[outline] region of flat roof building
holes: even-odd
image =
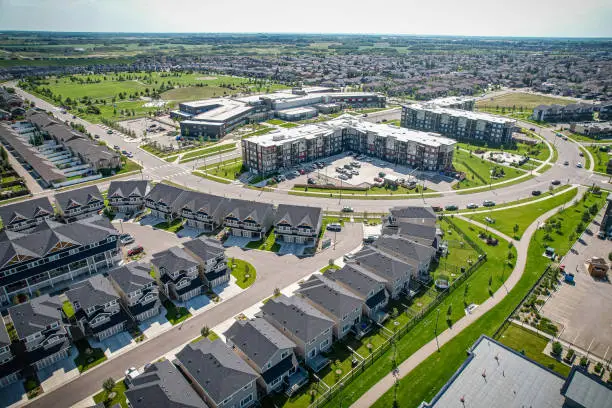
[[[437,98],[426,102],[430,104],[442,107],[458,109],[473,111],[475,104],[475,98],[471,97],[463,96],[451,96],[447,97]]]

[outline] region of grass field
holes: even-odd
[[[503,184],[496,186],[492,186],[493,190],[500,188],[504,188],[527,181],[535,177],[534,175],[529,174],[524,177],[511,180]],[[460,191],[456,194],[464,195],[462,194],[471,194],[475,193],[489,190],[489,186],[482,186],[484,187],[477,188],[473,190]]]
[[[519,239],[527,227],[537,218],[551,209],[568,202],[575,198],[578,190],[574,188],[569,190],[548,199],[527,205],[503,210],[470,215],[469,218],[487,225],[485,218],[489,217],[496,221],[491,226],[491,227],[509,236]],[[546,192],[540,197],[550,194]]]
[[[236,277],[236,283],[240,288],[245,289],[252,285],[256,279],[256,269],[249,263],[245,261],[239,259],[231,258],[228,263],[228,267],[230,268],[232,276]]]
[[[545,161],[549,157],[550,153],[545,143],[539,143],[535,145],[529,145],[525,143],[517,143],[514,145],[504,147],[503,151],[514,154],[526,156],[536,160]],[[475,150],[482,147],[478,145],[458,142],[457,145],[464,150]],[[489,147],[490,148],[483,148],[488,151],[499,151],[502,149]]]
[[[169,232],[174,233],[175,233],[182,228],[183,223],[183,219],[181,218],[177,218],[170,222],[162,222],[155,225],[154,224],[154,228],[158,229],[162,229]]]
[[[242,158],[236,158],[225,161],[204,166],[198,168],[199,171],[215,177],[223,178],[233,180],[237,179],[243,171]]]
[[[236,143],[232,143],[228,144],[222,144],[207,148],[191,151],[187,153],[183,154],[180,160],[181,163],[187,162],[199,159],[213,155],[217,154],[226,153],[232,151],[236,149]]]
[[[593,170],[602,173],[606,174],[607,166],[608,162],[612,157],[607,151],[600,150],[600,147],[604,147],[604,145],[600,146],[589,146],[585,147],[591,152],[594,160],[594,166]],[[608,145],[607,147],[612,150],[612,145]]]
[[[510,167],[497,165],[461,150],[456,150],[453,157],[453,167],[458,171],[465,172],[466,178],[462,181],[456,183],[452,189],[464,189],[488,185],[490,183],[496,183],[518,177],[524,174],[524,172]],[[491,172],[494,167],[502,168],[505,174],[502,177],[490,178]]]
[[[555,104],[566,105],[574,102],[573,100],[551,96],[542,95],[518,92],[514,93],[509,93],[494,97],[477,101],[476,106],[478,108],[492,108],[501,107],[510,108],[514,107],[518,110],[521,106],[525,110],[529,110],[530,115],[532,109],[541,104]]]

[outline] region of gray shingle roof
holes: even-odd
[[[236,321],[224,334],[230,341],[261,368],[262,368],[278,350],[296,347],[295,343],[282,334],[282,333],[263,318],[255,318],[255,319],[244,321]]]
[[[306,282],[302,283],[296,293],[305,297],[325,310],[340,320],[346,315],[363,306],[363,300],[332,280],[328,279],[324,276],[315,274],[310,277]]]
[[[167,360],[163,360],[152,364],[141,374],[132,380],[132,385],[125,393],[131,407],[136,408],[207,408],[208,406],[198,395],[183,376],[174,365]]]
[[[224,201],[224,197],[193,191],[184,191],[174,205],[177,210],[184,208],[188,209],[195,213],[199,211],[205,213],[214,218],[219,218],[222,209],[222,205]]]
[[[146,198],[152,200],[156,202],[161,202],[171,207],[175,201],[180,197],[182,193],[186,191],[180,188],[166,184],[162,183],[158,183],[153,187],[149,193]]]
[[[435,249],[430,246],[423,245],[403,237],[399,236],[383,235],[375,241],[372,245],[384,252],[388,252],[401,259],[412,259],[420,262],[427,259],[431,259],[435,253]]]
[[[4,225],[9,224],[14,218],[19,217],[26,219],[30,219],[34,218],[42,212],[46,212],[53,215],[54,211],[50,201],[46,196],[24,201],[6,205],[0,207],[0,217]]]
[[[225,250],[221,242],[215,239],[210,238],[206,237],[199,237],[186,242],[183,244],[185,248],[203,261],[215,258],[224,254]]]
[[[294,296],[289,298],[281,294],[281,296],[271,299],[261,307],[261,311],[264,318],[274,320],[281,326],[285,328],[302,341],[306,342],[314,338],[327,329],[333,327],[334,322],[322,313],[311,306],[304,300]]]
[[[231,215],[240,220],[244,220],[249,217],[259,224],[263,224],[263,223],[267,216],[273,212],[273,205],[269,203],[258,202],[235,199],[226,199],[223,205],[224,209],[223,214],[224,218]]]
[[[410,219],[422,218],[436,219],[437,217],[435,213],[431,207],[415,206],[404,206],[400,207],[394,207],[390,209],[390,214],[397,219],[401,219],[405,218]]]
[[[314,228],[317,228],[322,211],[320,207],[314,207],[280,204],[277,209],[274,223],[277,224],[283,221],[285,221],[292,226],[296,227],[303,224],[307,224]]]
[[[62,319],[61,311],[62,303],[57,297],[50,297],[47,293],[29,301],[12,307],[8,311],[16,331],[19,338],[23,339],[30,335],[43,330],[49,325],[55,322],[60,322]]]
[[[130,180],[126,181],[111,181],[108,191],[108,198],[116,196],[116,197],[127,198],[131,196],[145,197],[148,192],[149,181],[145,180]]]
[[[97,186],[93,185],[82,188],[55,194],[55,199],[56,203],[61,210],[64,211],[74,205],[83,206],[95,200],[100,201],[104,200]]]
[[[70,290],[65,293],[71,303],[79,302],[81,308],[85,309],[105,304],[113,300],[118,300],[119,296],[108,279],[101,275],[94,275],[88,279],[72,285]]]
[[[214,401],[218,404],[257,378],[257,373],[243,360],[233,352],[219,339],[212,342],[206,337],[196,343],[190,343],[176,354],[176,358],[210,397]]]
[[[147,265],[136,262],[129,263],[109,271],[109,278],[113,280],[125,294],[141,289],[145,285],[149,284],[155,280],[150,275],[151,267]]]
[[[3,319],[0,323],[0,347],[4,347],[11,344],[11,340],[6,327]]]
[[[372,291],[378,291],[380,284],[384,284],[386,280],[353,263],[348,263],[342,268],[335,271],[329,271],[325,274],[331,279],[339,282],[349,288],[360,296],[365,299],[369,296]]]
[[[381,251],[374,247],[370,246],[363,249],[355,254],[355,258],[351,261],[372,272],[379,276],[392,281],[412,275],[415,271],[415,267],[389,254]]]
[[[173,271],[187,270],[200,264],[182,248],[178,247],[172,247],[164,251],[153,254],[151,261],[152,264],[160,270],[164,269],[169,273]]]

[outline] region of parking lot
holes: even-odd
[[[118,124],[127,129],[132,130],[137,138],[143,138],[144,133],[146,130],[146,136],[147,142],[157,142],[162,145],[173,145],[174,148],[178,148],[173,134],[175,130],[172,126],[160,123],[161,122],[145,117],[143,118],[133,119],[120,122]]]
[[[134,246],[141,245],[144,249],[144,255],[139,261],[149,261],[154,253],[162,251],[170,247],[190,239],[189,237],[179,237],[175,234],[171,234],[163,230],[153,229],[152,226],[163,221],[150,217],[146,217],[142,220],[144,225],[132,222],[124,222],[112,221],[116,228],[122,233],[131,234],[136,241],[123,247],[123,254],[125,259],[127,251]]]
[[[592,277],[587,270],[586,261],[593,256],[598,256],[606,259],[612,247],[610,241],[598,239],[596,233],[599,228],[598,224],[591,224],[590,228],[595,234],[591,235],[584,233],[582,237],[582,243],[580,239],[562,261],[567,272],[575,273],[575,284],[571,285],[564,282],[561,286],[544,305],[541,311],[542,315],[561,325],[560,330],[560,338],[601,358],[609,359],[612,355],[612,316],[609,312],[609,306],[612,302],[612,285],[609,280],[599,280]],[[601,221],[602,215],[596,217],[595,222]]]
[[[375,177],[380,179],[381,173],[407,181],[418,181],[419,185],[424,178],[427,187],[437,191],[451,191],[451,179],[440,176],[436,173],[416,171],[412,168],[400,165],[395,165],[385,161],[365,156],[354,157],[347,154],[341,154],[317,161],[325,164],[323,168],[312,167],[312,163],[305,163],[301,166],[283,173],[287,179],[279,183],[279,187],[290,189],[296,184],[307,184],[309,177],[313,179],[317,185],[333,184],[338,187],[370,187],[376,184]],[[341,173],[336,170],[344,167],[352,162],[358,162],[359,166],[353,166],[344,173],[346,179],[340,179]],[[305,174],[296,175],[291,173],[297,172],[301,173],[303,169]],[[351,172],[353,170],[349,178],[347,172]]]

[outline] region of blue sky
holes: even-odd
[[[15,0],[0,0],[0,30],[98,31],[107,32],[291,32],[318,33],[376,33],[442,35],[495,36],[606,37],[612,37],[612,0],[513,0],[509,1],[489,0],[315,0],[304,1],[288,0]]]

